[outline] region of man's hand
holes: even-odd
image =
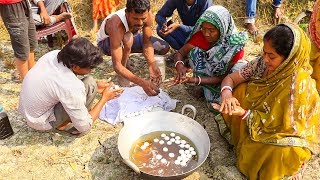
[[[49,25],[51,23],[50,18],[50,17],[47,12],[48,11],[41,11],[40,16],[43,24],[45,25]]]
[[[119,88],[119,89],[114,88],[114,84],[112,83],[108,83],[102,93],[102,97],[108,99],[106,100],[110,100],[116,98],[120,96],[124,89],[123,88]]]
[[[168,26],[164,25],[167,27],[165,28],[166,30],[165,32],[163,27],[160,31],[160,33],[164,36],[166,36],[171,33],[180,26],[180,24],[173,22],[175,23],[173,23]]]
[[[157,63],[152,63],[149,67],[149,74],[151,82],[153,82],[155,86],[159,87],[160,83],[162,82],[162,78],[160,77],[162,77],[161,72],[159,68],[156,64]]]
[[[109,83],[111,82],[111,78],[106,79],[108,80],[102,79],[104,80],[97,81],[98,94],[99,92],[101,94],[104,90],[106,87],[110,85]]]
[[[158,86],[154,84],[150,79],[150,81],[146,80],[142,80],[144,81],[142,86],[141,86],[145,92],[148,96],[155,96],[159,94],[160,92],[160,90]]]

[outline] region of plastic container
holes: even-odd
[[[2,106],[0,104],[0,139],[4,139],[9,137],[14,134],[13,130],[10,123],[9,119],[6,112],[4,110]]]
[[[165,79],[166,71],[166,66],[165,57],[160,55],[154,55],[154,58],[156,63],[160,70],[162,77],[162,81],[166,80]]]

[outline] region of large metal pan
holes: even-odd
[[[210,147],[210,141],[207,133],[204,129],[199,123],[183,114],[185,108],[190,107],[190,105],[183,106],[182,114],[171,112],[162,111],[150,112],[128,119],[124,120],[124,126],[121,130],[118,137],[118,149],[123,159],[123,161],[137,173],[143,175],[141,176],[147,178],[166,179],[181,179],[189,175],[202,165],[206,159],[209,153]],[[198,152],[198,162],[197,166],[189,171],[182,174],[178,174],[175,176],[154,176],[140,171],[138,167],[134,163],[130,161],[130,149],[133,143],[140,137],[144,135],[156,131],[170,131],[178,133],[183,135],[190,139],[194,144]],[[194,112],[194,118],[196,112]]]

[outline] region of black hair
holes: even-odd
[[[141,14],[143,13],[150,10],[150,0],[127,0],[126,6],[126,10],[129,12],[135,11],[133,12]]]
[[[78,66],[81,68],[89,68],[93,69],[103,62],[102,54],[101,50],[93,45],[88,39],[81,37],[75,37],[77,38],[72,38],[66,46],[57,54],[58,62],[62,62],[66,67],[70,68],[74,65]]]
[[[294,43],[294,35],[291,29],[287,26],[283,24],[279,24],[281,25],[278,25],[269,30],[264,36],[263,40],[266,41],[271,41],[271,44],[278,54],[283,56],[287,59],[289,55]]]

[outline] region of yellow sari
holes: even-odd
[[[319,123],[320,113],[320,99],[316,89],[315,81],[311,77],[312,70],[309,63],[310,47],[310,42],[303,31],[295,25],[285,24],[293,31],[295,42],[288,58],[282,62],[278,68],[271,74],[264,78],[249,81],[247,84],[242,84],[237,87],[234,92],[234,96],[238,99],[242,107],[251,110],[250,115],[245,120],[241,120],[238,116],[233,116],[223,115],[224,121],[230,132],[230,143],[234,145],[237,158],[237,165],[239,170],[250,179],[280,179],[297,173],[303,164],[310,159],[312,153],[318,154],[319,149],[320,131]],[[219,119],[219,114],[215,120]]]
[[[310,63],[313,68],[312,79],[313,77],[316,81],[318,93],[320,93],[320,49],[319,51],[320,45],[320,0],[317,0],[314,6],[312,15],[310,21],[308,29],[311,40],[312,40],[310,58]]]

